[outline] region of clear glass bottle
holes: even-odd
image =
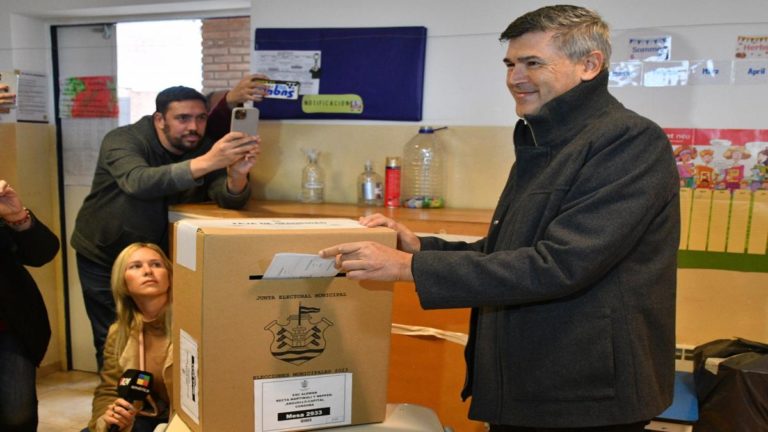
[[[358,177],[357,187],[358,195],[357,201],[359,206],[382,206],[383,202],[384,188],[382,176],[375,172],[371,160],[367,160],[365,164],[365,169]]]
[[[307,165],[302,169],[301,192],[300,201],[307,203],[322,203],[324,200],[324,172],[318,164],[318,159],[321,151],[314,149],[302,149],[307,157]]]
[[[439,208],[444,207],[445,203],[443,186],[444,172],[444,158],[442,146],[435,134],[437,130],[445,129],[445,127],[434,129],[428,126],[422,126],[417,134],[405,145],[402,166],[402,199],[403,207],[416,208]]]

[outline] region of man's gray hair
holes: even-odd
[[[603,69],[607,69],[610,61],[611,50],[609,25],[596,12],[582,7],[569,5],[556,5],[554,6],[547,6],[527,13],[514,20],[501,34],[499,39],[503,42],[517,38],[531,32],[554,32],[554,41],[565,55],[573,61],[580,60],[593,51],[601,51],[604,55]]]

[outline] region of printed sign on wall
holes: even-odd
[[[59,106],[61,118],[117,118],[119,112],[115,77],[109,76],[89,76],[87,77],[76,77],[62,78],[60,82],[60,89]]]
[[[735,53],[735,58],[739,59],[756,58],[768,58],[768,36],[738,36]]]
[[[630,51],[630,60],[653,61],[667,61],[671,59],[671,48],[672,36],[656,36],[658,37],[640,38],[631,38],[628,40]]]

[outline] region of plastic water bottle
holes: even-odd
[[[428,126],[420,127],[419,133],[415,136],[405,145],[402,168],[402,202],[404,207],[415,208],[439,208],[444,207],[445,203],[443,186],[444,172],[444,151],[435,132],[446,127],[435,129]]]
[[[358,192],[358,206],[383,206],[384,185],[381,176],[373,170],[372,160],[366,160],[364,171],[359,175],[357,188]]]
[[[319,157],[320,151],[316,149],[302,149],[307,157],[307,164],[302,171],[301,192],[300,201],[307,203],[322,203],[324,199],[324,175],[323,171],[317,163]]]

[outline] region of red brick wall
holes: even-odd
[[[250,17],[234,17],[230,18],[202,19],[203,95],[214,91],[227,90],[231,88],[244,76],[250,72]]]

